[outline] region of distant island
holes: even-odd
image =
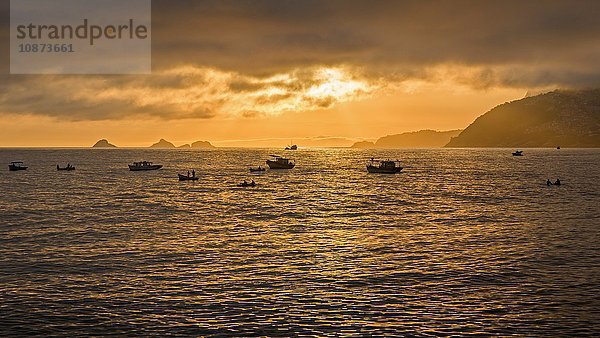
[[[409,132],[381,137],[375,143],[367,141],[356,142],[352,147],[353,148],[423,148],[440,148],[447,144],[451,139],[453,137],[459,135],[462,130],[441,131],[427,130],[420,130],[422,131]]]
[[[172,143],[164,139],[160,139],[157,143],[152,144],[149,148],[160,149],[171,149],[175,148],[188,149],[196,148],[194,149],[208,149],[217,148],[207,141],[197,141],[191,144],[184,144],[177,147]],[[101,139],[93,145],[93,148],[117,148],[116,146],[110,143],[105,139]]]
[[[159,142],[156,143],[151,145],[150,148],[161,148],[165,149],[170,148],[176,148],[174,144],[163,139],[160,139]]]
[[[198,149],[206,149],[217,148],[210,143],[211,142],[205,141],[198,141],[194,142],[190,145],[191,144],[185,144],[178,147],[177,147],[172,143],[164,139],[160,139],[159,142],[156,143],[150,146],[150,148],[167,149],[178,148],[187,149],[191,148]]]
[[[116,146],[110,143],[105,139],[101,139],[93,145],[93,148],[117,148]]]
[[[191,144],[191,148],[201,148],[208,149],[217,148],[209,142],[207,141],[197,141]]]
[[[560,90],[529,97],[499,105],[478,118],[459,135],[451,140],[445,147],[505,147],[514,148],[537,147],[600,147],[600,88],[591,90]]]

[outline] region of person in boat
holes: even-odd
[[[60,168],[58,164],[56,164],[58,165],[56,166],[58,171]]]
[[[251,186],[255,186],[256,184],[254,180],[252,180],[250,184]]]
[[[554,185],[561,185],[561,183],[559,179],[557,177],[556,183],[555,181]]]
[[[192,170],[192,177],[196,178],[194,177],[196,177],[195,170]]]
[[[550,186],[554,184],[548,179],[546,183],[547,183],[547,186]]]
[[[190,172],[188,169],[187,174],[188,179],[190,176]]]

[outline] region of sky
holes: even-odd
[[[309,145],[339,145],[362,139],[372,140],[385,135],[424,129],[447,130],[465,128],[477,117],[497,105],[532,94],[556,89],[600,87],[600,22],[600,1],[505,1],[337,1],[289,0],[251,1],[152,0],[152,75],[9,75],[10,6],[8,0],[0,0],[0,146],[90,146],[103,137],[120,146],[148,146],[162,137],[178,145],[204,139],[221,146],[281,146],[292,142]]]

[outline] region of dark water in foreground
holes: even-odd
[[[395,151],[303,150],[293,153],[299,165],[291,171],[269,172],[253,176],[259,186],[251,190],[234,187],[237,182],[252,177],[245,167],[262,163],[273,150],[83,150],[0,150],[0,335],[211,335],[264,336],[469,335],[569,336],[600,335],[600,150],[526,150],[523,158],[513,158],[508,150],[401,150]],[[399,158],[407,167],[402,174],[391,176],[367,174],[363,164],[370,156]],[[126,169],[129,162],[144,159],[166,165],[162,171],[133,173]],[[178,182],[175,174],[196,167],[201,182]],[[8,172],[6,165],[11,160],[24,160],[31,166],[27,172]],[[76,164],[76,172],[56,172],[55,165]],[[565,184],[560,187],[546,187],[545,180],[558,178]]]

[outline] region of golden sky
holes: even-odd
[[[343,145],[341,140],[374,139],[384,135],[424,129],[450,130],[464,128],[477,117],[498,104],[521,98],[527,93],[557,88],[597,86],[600,76],[597,61],[600,57],[600,3],[593,1],[386,1],[179,1],[153,0],[152,55],[153,71],[151,75],[39,75],[8,75],[8,56],[4,50],[0,58],[3,73],[0,77],[0,146],[89,146],[102,137],[119,146],[147,146],[161,138],[180,144],[206,139],[220,146],[279,146],[294,141],[312,145]],[[8,1],[3,1],[0,38],[7,41]]]

